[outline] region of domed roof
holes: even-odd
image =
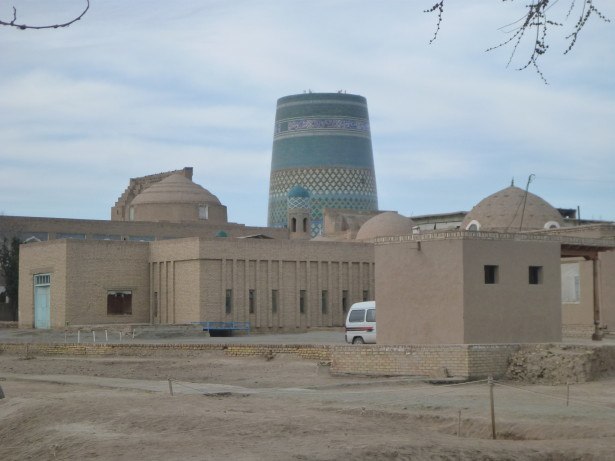
[[[290,189],[287,195],[288,198],[309,198],[310,194],[308,190],[298,185],[296,185]]]
[[[534,230],[560,227],[563,223],[560,213],[548,203],[537,195],[527,192],[527,199],[525,190],[514,186],[510,186],[487,197],[478,203],[466,216],[461,225],[462,230],[491,230],[505,232],[509,231]]]
[[[402,216],[396,212],[388,211],[379,214],[371,218],[364,223],[359,230],[356,236],[356,240],[367,240],[379,237],[407,235],[412,234],[413,221],[409,218]]]
[[[146,189],[135,197],[131,204],[135,205],[148,204],[167,204],[178,203],[187,204],[191,203],[220,205],[218,198],[202,187],[180,174],[173,174],[154,184]]]

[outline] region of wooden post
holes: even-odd
[[[458,413],[458,430],[457,437],[460,437],[461,423],[461,410],[459,410]]]
[[[93,342],[95,345],[96,341],[96,337],[94,329],[92,332],[93,336]]]
[[[170,377],[168,380],[170,395],[172,396],[174,395],[173,393],[172,380]]]
[[[488,378],[488,382],[490,393],[490,411],[491,415],[492,435],[492,439],[496,439],[495,415],[494,408],[494,400],[493,389],[494,385],[493,381],[493,377],[490,375]]]
[[[594,332],[592,336],[592,340],[597,341],[602,341],[602,333],[600,329],[601,320],[600,293],[600,262],[598,258],[598,252],[591,258],[593,267],[593,290],[594,312]]]
[[[77,341],[78,345],[80,342],[80,330],[78,330]]]
[[[570,389],[570,385],[571,384],[567,383],[567,391],[566,402],[566,406],[569,406],[569,399]]]

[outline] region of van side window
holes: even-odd
[[[357,310],[352,310],[349,315],[348,321],[352,323],[357,322],[364,322],[365,316],[365,310],[363,309],[355,309]]]
[[[368,309],[366,315],[366,321],[369,322],[375,322],[376,320],[375,309]]]

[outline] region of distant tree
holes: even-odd
[[[90,5],[90,0],[85,0],[86,5],[83,11],[77,16],[67,22],[58,24],[38,25],[34,25],[23,23],[17,23],[17,9],[13,6],[13,19],[10,21],[5,21],[0,19],[0,26],[5,26],[17,28],[21,30],[30,29],[53,29],[67,27],[79,20],[86,14],[89,9]]]
[[[0,247],[0,272],[4,277],[6,288],[6,295],[9,299],[9,308],[12,313],[13,320],[17,320],[18,304],[19,263],[19,250],[20,240],[15,237],[10,240],[5,237]]]
[[[552,27],[563,27],[565,22],[576,21],[569,32],[565,37],[569,43],[563,54],[568,54],[576,43],[580,33],[586,26],[589,19],[593,16],[605,22],[612,22],[595,6],[596,0],[523,0],[524,12],[520,18],[499,28],[509,34],[509,38],[485,51],[491,51],[507,46],[512,48],[507,67],[511,62],[523,40],[526,36],[531,44],[531,52],[527,61],[516,70],[524,70],[532,66],[543,81],[548,84],[539,66],[539,59],[546,54],[549,48],[549,34]],[[441,0],[423,12],[437,14],[437,20],[436,29],[430,43],[437,38],[442,22],[445,4],[445,0]],[[557,11],[561,11],[565,7],[564,22],[559,22],[552,19]],[[556,4],[560,6],[559,10],[551,10]],[[517,0],[501,0],[511,3]]]

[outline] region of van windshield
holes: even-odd
[[[365,318],[365,309],[355,309],[357,310],[352,310],[349,315],[348,321],[352,323],[359,322],[363,322]]]

